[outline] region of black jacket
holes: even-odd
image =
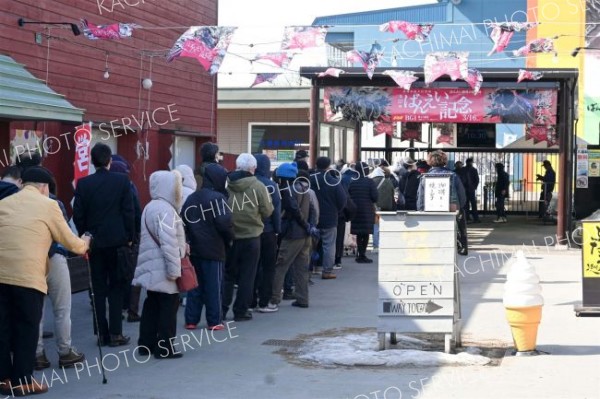
[[[126,245],[134,240],[135,234],[134,208],[130,180],[126,175],[110,172],[104,168],[100,168],[93,174],[79,180],[74,194],[73,219],[79,233],[90,232],[93,237],[92,247],[103,248]]]
[[[281,236],[285,239],[300,239],[308,237],[308,231],[311,220],[310,196],[307,183],[298,181],[293,187],[287,184],[292,184],[289,180],[281,186],[282,222],[282,229]],[[316,223],[316,220],[311,221]]]
[[[504,197],[508,197],[509,178],[508,174],[502,169],[500,170],[497,170],[497,178],[495,186],[495,197],[499,198],[500,197],[502,196],[502,191],[505,190],[505,192]]]
[[[420,181],[420,177],[421,173],[416,170],[412,170],[400,177],[399,187],[399,191],[403,193],[405,200],[405,205],[398,208],[403,210],[416,211],[417,209],[417,203],[418,189]]]
[[[225,188],[227,173],[225,169],[220,167],[216,164],[207,164],[203,176],[201,189],[189,195],[182,209],[181,216],[183,221],[187,239],[190,245],[191,256],[206,260],[225,261],[226,249],[234,239],[232,215],[231,211],[227,204],[227,197],[222,193]]]
[[[337,227],[339,215],[346,205],[347,199],[347,195],[342,185],[341,178],[338,171],[328,170],[329,171],[317,170],[310,178],[311,188],[316,194],[319,204],[319,217],[318,228],[323,229],[327,229]]]
[[[19,191],[18,187],[14,184],[3,181],[0,181],[0,200],[18,192]]]
[[[351,234],[372,234],[375,220],[375,204],[378,199],[378,194],[375,182],[371,179],[365,176],[364,170],[362,171],[359,170],[360,177],[356,180],[352,181],[349,186],[349,194],[356,205],[357,209],[356,214],[351,223]]]

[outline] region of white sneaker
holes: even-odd
[[[260,308],[257,310],[261,313],[268,313],[277,312],[279,308],[278,309],[278,305],[274,304],[273,305],[270,301],[267,306],[262,308]]]
[[[507,219],[504,217],[500,217],[500,218],[494,221],[494,223],[507,223]]]
[[[338,270],[342,269],[342,265],[338,263],[339,264],[334,264],[333,269],[334,270]]]
[[[370,252],[373,253],[378,253],[378,247],[373,247],[372,251]]]

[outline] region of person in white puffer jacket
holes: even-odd
[[[181,274],[181,258],[186,255],[187,246],[182,222],[178,215],[182,204],[182,177],[178,170],[172,171],[156,171],[150,177],[150,193],[152,199],[144,209],[141,220],[141,239],[137,267],[132,285],[146,287],[147,293],[142,312],[138,344],[144,352],[153,353],[159,359],[182,357],[181,353],[174,350],[171,345],[176,334],[177,316],[179,293],[176,280]]]
[[[197,183],[194,175],[194,171],[187,165],[183,164],[176,167],[177,170],[181,173],[183,185],[183,196],[182,205],[184,204],[190,194],[191,194],[197,190]]]

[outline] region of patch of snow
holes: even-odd
[[[454,355],[440,352],[425,351],[410,349],[390,349],[383,351],[378,351],[378,341],[376,333],[363,333],[361,334],[351,334],[332,337],[315,338],[302,345],[298,351],[299,359],[310,361],[323,365],[362,366],[397,366],[430,367],[453,365],[458,366],[478,366],[487,364],[492,360],[479,354],[482,350],[473,350]],[[397,337],[399,342],[405,340],[409,342],[419,341],[424,344],[427,342],[399,335]]]

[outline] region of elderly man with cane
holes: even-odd
[[[38,337],[44,297],[47,292],[48,250],[53,240],[58,242],[70,251],[82,255],[88,251],[90,238],[84,236],[80,239],[72,233],[63,216],[57,202],[48,198],[52,176],[44,167],[31,167],[22,174],[23,190],[0,201],[0,249],[0,299],[0,394],[20,396],[47,392],[48,388],[44,383],[37,382],[32,376],[35,363]]]

